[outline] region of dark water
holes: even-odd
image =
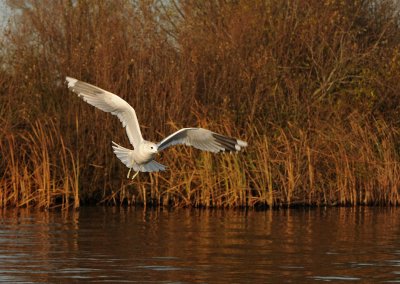
[[[77,212],[34,212],[26,210],[10,210],[0,213],[0,282],[50,282],[55,283],[92,282],[187,283],[191,282],[212,283],[277,283],[290,282],[294,283],[315,282],[400,282],[400,210],[395,208],[343,208],[286,210],[258,212],[254,211],[235,211],[173,210],[143,211],[139,209],[103,208],[82,208]]]

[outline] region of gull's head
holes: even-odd
[[[156,144],[155,143],[146,141],[145,145],[144,143],[144,148],[146,151],[147,152],[152,154],[156,154],[158,152],[158,148]]]

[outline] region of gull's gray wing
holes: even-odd
[[[179,144],[183,144],[188,146],[192,146],[198,149],[206,151],[214,152],[214,153],[222,151],[240,151],[242,147],[247,147],[247,142],[233,138],[228,137],[218,134],[206,129],[200,128],[184,128],[170,135],[157,144],[158,150],[160,151],[168,147]]]
[[[109,112],[117,116],[125,128],[130,142],[135,148],[143,141],[137,117],[134,109],[124,100],[118,96],[112,93],[95,86],[70,77],[65,77],[68,84],[68,88],[74,92],[86,102],[106,112]]]

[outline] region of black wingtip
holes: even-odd
[[[233,138],[228,137],[215,133],[212,134],[212,135],[215,139],[215,141],[223,147],[225,148],[225,151],[234,152],[241,150],[241,145],[240,145],[238,140]]]

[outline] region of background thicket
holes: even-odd
[[[77,207],[81,203],[125,204],[140,203],[157,205],[221,207],[252,206],[391,204],[399,204],[400,174],[399,144],[400,116],[400,26],[399,3],[394,0],[248,0],[244,1],[216,0],[209,1],[95,0],[9,0],[10,18],[0,37],[0,206]],[[111,148],[111,140],[128,147],[129,141],[117,118],[89,106],[67,90],[63,79],[68,75],[96,85],[119,95],[135,107],[145,139],[156,141],[182,127],[199,126],[249,141],[249,147],[238,155],[223,154],[213,155],[182,146],[165,150],[157,160],[169,166],[167,172],[139,175],[134,181],[126,180],[126,168],[114,155]]]

